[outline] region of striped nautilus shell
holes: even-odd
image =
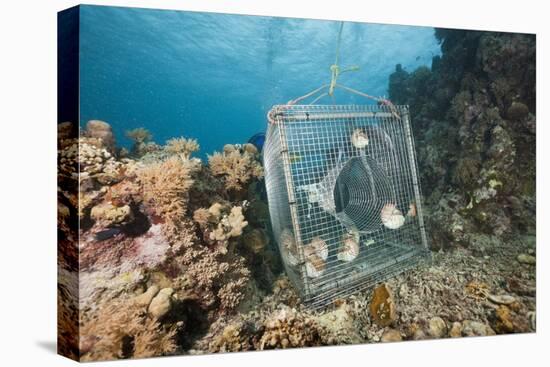
[[[415,203],[411,203],[409,206],[409,209],[407,213],[407,217],[415,217],[417,213],[416,207]]]
[[[312,278],[319,277],[324,271],[326,267],[326,261],[328,257],[328,246],[326,242],[319,237],[315,237],[308,245],[304,246],[304,252],[306,272],[307,276]]]
[[[297,247],[293,233],[288,229],[284,229],[279,237],[279,241],[281,248],[282,255],[286,263],[292,266],[295,266],[299,263]]]
[[[354,147],[359,149],[363,149],[364,148],[369,144],[369,140],[367,135],[366,132],[359,128],[358,128],[353,131],[351,138],[351,141]]]
[[[359,233],[348,233],[343,235],[340,247],[339,248],[337,256],[338,259],[345,262],[350,262],[354,260],[358,256],[359,252]]]
[[[384,205],[381,211],[381,220],[384,226],[390,229],[397,229],[401,227],[405,222],[405,218],[400,210],[395,206],[397,204],[389,203]]]

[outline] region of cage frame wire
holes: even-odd
[[[297,264],[292,268],[283,255],[283,261],[287,274],[297,289],[305,304],[315,309],[326,307],[335,299],[345,297],[364,289],[369,288],[388,278],[410,269],[418,264],[431,261],[422,208],[422,200],[414,140],[410,124],[409,107],[380,103],[376,105],[305,105],[290,103],[285,105],[275,105],[268,113],[268,133],[266,139],[266,149],[264,153],[264,163],[267,155],[274,154],[269,152],[271,140],[276,139],[279,146],[280,163],[282,167],[293,238],[297,252]],[[354,121],[358,118],[371,119],[380,119],[384,122],[391,121],[401,126],[402,137],[406,152],[406,162],[410,176],[410,194],[414,199],[416,218],[411,228],[417,231],[419,243],[401,254],[398,250],[388,253],[393,256],[393,261],[386,260],[365,271],[367,257],[363,258],[364,263],[356,266],[360,269],[357,274],[338,269],[328,274],[336,276],[335,280],[318,283],[309,277],[305,268],[306,258],[304,251],[304,225],[300,221],[301,215],[297,195],[297,186],[291,169],[293,161],[289,146],[288,127],[294,124],[319,122],[323,124],[335,123],[339,120]],[[345,270],[345,265],[336,264],[330,259],[332,269],[341,266]],[[280,238],[276,238],[282,255],[284,250]],[[266,176],[270,176],[271,162],[266,167]],[[270,211],[273,225],[273,214],[271,208],[274,203],[270,202]],[[373,247],[370,252],[376,253],[379,247]],[[400,245],[387,243],[387,247]],[[380,250],[385,243],[381,241]],[[265,177],[267,186],[269,177]],[[270,187],[268,187],[268,198],[270,194]],[[274,129],[276,134],[272,137]],[[273,157],[267,157],[273,161]]]

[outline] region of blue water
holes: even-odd
[[[202,158],[227,143],[244,143],[251,136],[266,129],[266,114],[272,105],[284,103],[331,81],[329,67],[334,61],[339,22],[297,19],[111,7],[81,6],[80,41],[80,119],[82,124],[91,119],[102,119],[112,125],[120,145],[130,146],[124,131],[137,127],[145,127],[151,131],[155,141],[159,143],[176,136],[199,138]],[[422,65],[431,66],[432,56],[440,54],[440,46],[434,36],[434,28],[345,22],[343,30],[340,59],[340,66],[360,65],[359,71],[342,75],[339,80],[342,84],[378,96],[387,96],[388,78],[398,62],[409,72]],[[339,90],[333,100],[323,99],[323,103],[370,103],[364,99]]]

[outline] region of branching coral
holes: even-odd
[[[198,151],[200,147],[196,139],[188,139],[181,137],[179,138],[175,138],[168,140],[166,145],[164,148],[165,151],[170,154],[181,154],[188,159],[192,153]]]
[[[174,156],[164,161],[146,166],[138,172],[138,177],[142,185],[144,202],[166,221],[168,224],[176,224],[183,219],[187,208],[188,192],[193,183],[192,174],[197,168],[197,162],[178,156]]]
[[[241,302],[244,299],[246,287],[249,281],[249,273],[247,270],[242,272],[233,281],[227,282],[220,288],[217,295],[222,309],[227,310],[234,310]]]
[[[215,176],[221,176],[224,178],[227,189],[240,190],[253,178],[259,178],[263,177],[263,169],[258,161],[256,161],[253,155],[246,151],[242,152],[238,150],[234,150],[221,153],[217,152],[208,157],[209,165],[210,169]]]
[[[245,219],[242,213],[242,207],[236,206],[231,209],[229,214],[222,217],[217,227],[214,231],[210,233],[210,239],[217,241],[225,241],[232,237],[236,237],[241,235],[243,229],[249,223]]]
[[[141,127],[132,130],[126,131],[126,136],[133,141],[131,152],[133,156],[141,157],[148,153],[157,152],[162,148],[155,143],[151,141],[152,137],[151,133],[146,129]]]
[[[243,214],[243,208],[240,206],[236,206],[229,209],[229,207],[220,203],[215,203],[208,209],[200,208],[195,211],[193,217],[194,221],[198,224],[204,234],[203,239],[208,243],[217,243],[219,250],[224,253],[227,252],[227,243],[230,238],[241,236],[244,229],[248,224]]]
[[[152,136],[152,135],[147,129],[140,127],[141,128],[137,128],[130,130],[126,131],[126,136],[130,139],[136,143],[145,143],[151,140]]]
[[[256,338],[257,330],[254,323],[243,320],[240,320],[227,324],[219,334],[215,335],[211,343],[209,343],[208,347],[211,352],[230,352],[254,350],[254,338]]]
[[[270,314],[264,325],[265,329],[259,343],[259,349],[287,348],[323,345],[322,329],[315,320],[302,313],[298,313],[296,309],[285,307]]]
[[[101,139],[83,137],[67,142],[61,148],[62,169],[65,176],[76,187],[80,184],[80,206],[77,195],[67,202],[77,204],[68,212],[80,213],[81,223],[87,223],[80,227],[81,245],[81,304],[81,351],[83,360],[143,357],[173,353],[176,349],[176,335],[181,348],[181,325],[176,323],[176,311],[190,306],[181,299],[190,299],[209,321],[234,314],[251,290],[251,274],[246,259],[238,254],[243,230],[248,224],[243,213],[247,204],[228,201],[227,192],[221,188],[233,179],[224,176],[220,180],[208,169],[200,170],[200,160],[189,156],[199,148],[196,140],[181,138],[169,140],[164,150],[147,155],[151,160],[119,159],[105,148]],[[243,188],[253,178],[262,174],[256,151],[249,147],[229,154],[241,170],[233,186]],[[143,129],[138,129],[128,134],[142,151],[151,136]],[[190,189],[198,179],[201,185],[209,187],[199,199],[189,202]],[[254,242],[253,250],[265,246],[266,238],[256,231],[250,234],[249,242]],[[132,302],[125,296],[141,291],[146,281],[151,287],[140,296],[143,302]],[[157,272],[164,274],[169,280],[165,283],[151,283],[150,275]],[[193,224],[188,208],[196,209],[193,214]],[[201,231],[203,238],[196,238]],[[230,163],[225,169],[232,170]],[[63,213],[68,211],[61,207]]]
[[[178,330],[178,325],[162,325],[156,320],[148,315],[146,308],[142,305],[129,301],[114,301],[101,309],[98,315],[91,319],[84,322],[81,329],[81,341],[82,361],[91,361],[126,358],[141,358],[171,354],[176,351],[175,336]]]
[[[203,308],[208,310],[217,305],[217,313],[231,313],[245,297],[246,290],[246,286],[250,280],[250,272],[246,266],[244,258],[230,253],[224,252],[217,248],[212,250],[203,247],[199,249],[189,248],[176,260],[184,266],[186,270],[184,275],[180,278],[181,288],[186,289],[197,295]]]

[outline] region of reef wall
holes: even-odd
[[[485,247],[500,241],[516,241],[534,246],[535,220],[535,113],[535,62],[536,40],[534,35],[441,29],[436,29],[435,34],[441,43],[442,55],[434,58],[431,69],[423,67],[411,72],[406,71],[399,65],[390,77],[389,86],[390,99],[396,104],[408,104],[410,108],[428,224],[432,249],[446,248],[457,245],[470,246],[483,253]]]

